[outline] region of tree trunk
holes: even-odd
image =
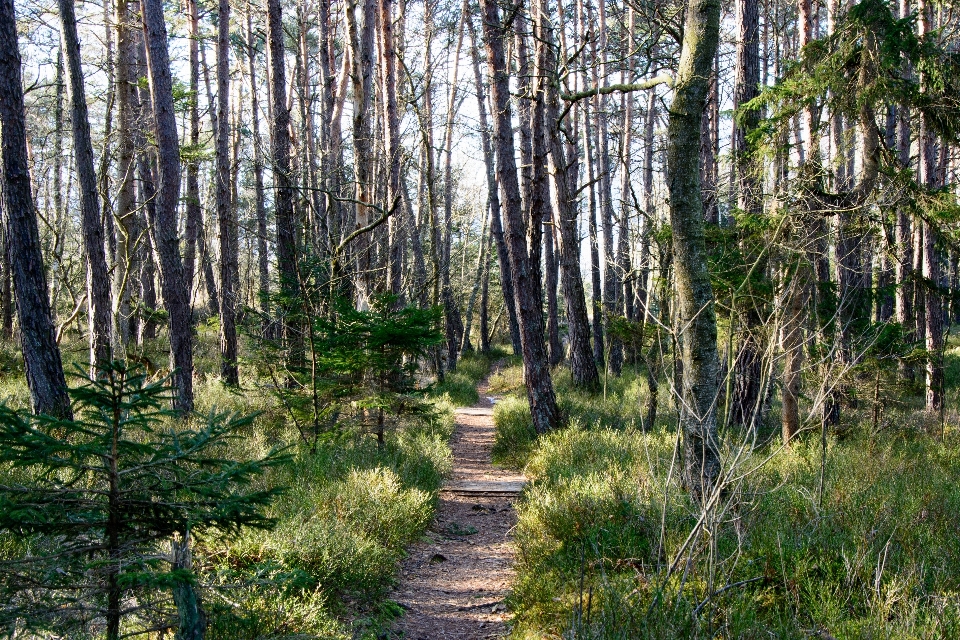
[[[262,148],[263,143],[260,135],[259,94],[255,61],[256,53],[253,37],[252,20],[252,10],[247,12],[247,39],[251,97],[251,125],[253,137],[253,164],[257,237],[258,279],[258,299],[260,310],[264,320],[264,332],[269,327],[270,302],[270,286],[267,219],[263,173],[264,164]]]
[[[744,295],[735,301],[735,311],[739,313],[739,320],[742,330],[734,365],[734,383],[730,414],[731,422],[749,429],[755,427],[761,405],[761,370],[760,337],[761,317],[749,282],[744,282]],[[735,110],[758,96],[760,79],[759,48],[759,10],[757,0],[738,0],[736,4],[738,29],[736,77],[734,95]],[[760,170],[752,156],[753,150],[748,143],[748,138],[759,125],[759,111],[746,111],[734,124],[733,139],[734,168],[737,181],[737,206],[744,215],[757,216],[762,214],[762,195],[759,180]]]
[[[237,332],[236,327],[237,288],[239,279],[238,246],[238,233],[236,211],[231,202],[231,170],[229,120],[229,97],[230,7],[229,0],[219,0],[217,63],[217,92],[216,179],[216,200],[219,230],[220,266],[220,335],[221,377],[226,384],[239,385]]]
[[[185,242],[183,256],[184,279],[188,288],[188,296],[192,301],[194,289],[194,279],[196,271],[196,259],[199,230],[202,225],[202,214],[199,185],[199,171],[200,167],[199,156],[200,134],[199,98],[199,75],[200,71],[199,52],[199,14],[196,0],[186,0],[190,27],[189,53],[190,75],[190,90],[193,97],[189,106],[190,128],[190,144],[194,151],[187,161],[186,180],[186,218],[184,228]],[[216,117],[211,106],[211,114],[215,123]]]
[[[508,251],[501,218],[501,205],[495,171],[495,164],[487,113],[487,101],[485,87],[480,70],[477,34],[476,34],[471,15],[467,17],[467,25],[470,31],[472,44],[471,51],[478,105],[481,144],[486,172],[488,195],[490,206],[492,236],[495,241],[500,269],[500,282],[506,308],[512,347],[515,354],[522,354],[520,334],[512,277],[510,271]]]
[[[90,355],[91,375],[95,374],[96,366],[112,360],[111,335],[112,318],[110,281],[104,247],[104,236],[88,114],[74,4],[73,0],[59,0],[62,45],[64,50],[68,80],[74,143],[74,155],[80,192],[81,224],[84,252],[87,264],[88,324],[90,339]]]
[[[684,476],[687,487],[698,501],[705,501],[713,490],[720,471],[720,462],[716,418],[719,371],[716,317],[708,268],[704,232],[703,203],[700,198],[699,154],[701,123],[718,45],[720,4],[718,0],[691,0],[687,10],[680,62],[675,84],[667,135],[667,170],[678,310],[678,326],[684,329],[680,338],[682,369],[680,424],[684,435]]]
[[[943,407],[943,303],[938,291],[941,278],[940,260],[936,246],[936,229],[925,219],[921,224],[922,242],[922,273],[926,289],[924,298],[925,345],[927,353],[925,384],[926,409],[930,412],[940,412]],[[921,129],[919,138],[920,150],[920,169],[919,182],[928,189],[932,190],[941,186],[938,179],[936,145],[936,137],[925,113],[921,120]],[[918,2],[919,24],[919,35],[923,37],[935,28],[933,10],[926,0]],[[926,84],[925,78],[921,77],[921,85]]]
[[[547,144],[549,144],[551,172],[557,203],[557,216],[561,240],[560,247],[560,269],[568,322],[570,345],[570,362],[573,384],[578,387],[593,388],[600,384],[596,361],[590,347],[590,327],[580,267],[580,246],[577,228],[577,211],[573,196],[570,192],[567,172],[568,160],[563,143],[559,107],[559,62],[555,56],[554,35],[545,0],[535,0],[532,5],[537,29],[537,75],[543,80],[544,90],[536,98],[543,103],[544,123],[537,123],[546,129]]]
[[[521,199],[516,167],[509,84],[504,48],[504,28],[500,20],[499,9],[494,0],[481,0],[482,17],[489,65],[492,76],[491,85],[494,109],[494,129],[497,177],[505,199],[507,247],[509,254],[509,270],[513,282],[520,323],[520,334],[528,398],[534,427],[537,433],[544,433],[557,427],[561,421],[549,369],[539,302],[534,296],[535,291],[525,238]]]
[[[184,280],[179,244],[177,218],[180,183],[179,139],[172,90],[172,82],[162,2],[158,0],[142,0],[144,39],[154,117],[158,159],[159,185],[155,217],[150,222],[153,232],[154,248],[159,257],[162,295],[169,318],[169,332],[174,386],[176,390],[175,409],[184,415],[193,409],[193,372],[192,325],[187,286]]]
[[[388,265],[389,292],[398,297],[402,292],[403,258],[404,251],[403,230],[405,226],[403,222],[400,181],[402,154],[400,123],[398,108],[396,58],[392,5],[391,0],[380,0],[381,50],[384,68],[384,93],[386,97],[386,106],[385,121],[387,132],[386,160],[388,168],[387,195],[386,209],[393,212],[389,221],[390,257]]]
[[[135,159],[134,129],[138,127],[137,114],[139,103],[136,84],[137,42],[132,9],[128,0],[118,0],[116,11],[117,38],[116,93],[118,109],[117,173],[119,180],[116,189],[117,250],[113,277],[114,287],[114,307],[113,311],[115,336],[122,354],[135,330],[131,301],[133,286],[138,280],[139,262],[137,258],[142,232],[136,204]]]
[[[299,368],[303,360],[303,344],[300,330],[299,305],[300,289],[297,268],[296,220],[293,208],[293,187],[290,168],[290,139],[289,134],[290,118],[285,95],[286,86],[284,38],[280,0],[268,0],[268,33],[271,68],[271,82],[273,113],[272,133],[273,153],[273,172],[276,189],[275,204],[277,235],[277,265],[282,303],[280,308],[287,367],[292,370]]]
[[[608,101],[606,93],[595,96],[595,105],[597,116],[596,140],[597,170],[599,181],[600,208],[603,249],[603,308],[607,355],[606,362],[608,370],[615,375],[620,375],[623,361],[623,346],[621,341],[610,333],[610,318],[618,314],[621,284],[621,276],[618,272],[614,244],[614,214],[612,183],[612,164],[610,160],[608,120]],[[598,5],[599,37],[595,53],[594,68],[599,70],[599,77],[595,75],[595,86],[605,85],[607,81],[606,63],[607,51],[606,0],[601,0]]]
[[[597,221],[597,192],[595,176],[594,142],[591,123],[592,118],[589,103],[584,106],[584,145],[586,152],[587,177],[589,186],[588,231],[590,246],[592,297],[592,316],[593,356],[597,366],[603,366],[605,362],[604,339],[602,276],[600,261]]]
[[[6,225],[7,256],[12,273],[25,371],[34,412],[69,419],[72,415],[59,349],[56,343],[53,320],[47,292],[36,212],[33,201],[28,161],[17,24],[13,0],[0,0],[0,144],[2,148],[4,221]]]

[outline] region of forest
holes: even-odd
[[[960,5],[951,0],[385,0],[0,0],[0,638],[338,639],[960,638],[960,43]]]

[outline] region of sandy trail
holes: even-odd
[[[508,616],[503,601],[514,576],[511,531],[517,519],[513,506],[517,490],[525,478],[516,472],[493,467],[491,460],[494,431],[491,400],[483,395],[487,389],[485,383],[480,385],[481,402],[474,407],[457,411],[455,431],[451,441],[454,462],[452,474],[441,495],[436,520],[426,534],[429,540],[414,545],[401,567],[400,586],[393,598],[407,611],[394,627],[394,637],[406,640],[474,640],[503,637],[506,633]]]

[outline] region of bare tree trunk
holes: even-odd
[[[754,427],[760,414],[761,400],[761,361],[759,332],[761,324],[761,318],[750,283],[743,284],[745,294],[735,301],[735,308],[742,326],[741,337],[734,363],[734,382],[730,413],[732,423],[749,428]],[[738,30],[736,76],[734,101],[736,110],[758,95],[760,79],[759,50],[759,9],[757,0],[738,0],[736,5]],[[759,111],[752,110],[745,113],[735,122],[733,134],[734,169],[737,181],[737,206],[744,214],[758,217],[762,212],[762,195],[758,177],[759,169],[748,144],[748,137],[759,124]]]
[[[591,123],[592,116],[588,101],[584,108],[584,145],[586,154],[585,159],[587,167],[587,177],[589,185],[588,234],[590,245],[592,296],[592,318],[593,352],[594,360],[598,366],[603,366],[605,362],[604,338],[602,277],[601,272],[597,220],[597,192],[595,174],[595,159],[594,142]]]
[[[217,73],[217,106],[218,110],[216,144],[216,200],[219,230],[220,266],[220,334],[221,378],[226,384],[239,385],[237,332],[236,323],[237,289],[239,278],[238,245],[238,233],[236,213],[231,201],[231,171],[229,121],[229,95],[230,7],[229,0],[219,0],[218,22]]]
[[[270,305],[270,286],[267,221],[263,172],[264,164],[262,147],[263,143],[260,132],[259,95],[255,60],[256,52],[254,44],[252,24],[252,10],[247,11],[247,41],[249,70],[251,89],[251,125],[253,137],[253,171],[254,175],[255,207],[257,229],[258,293],[260,311],[264,318],[265,330],[269,323]]]
[[[653,148],[655,124],[657,119],[656,100],[656,89],[651,87],[648,91],[648,102],[645,116],[644,135],[644,167],[643,172],[644,218],[640,241],[638,285],[637,290],[637,302],[641,325],[641,342],[646,321],[650,313],[648,307],[649,296],[651,261],[650,243],[656,212],[653,196]]]
[[[937,290],[940,286],[941,274],[939,257],[936,246],[936,229],[925,219],[922,223],[922,273],[927,289],[924,296],[925,343],[927,354],[925,383],[926,409],[930,412],[939,412],[943,405],[943,310],[942,300]],[[919,138],[920,150],[920,182],[930,190],[940,186],[937,173],[936,137],[925,113],[921,120],[921,129]],[[932,9],[927,0],[920,0],[918,7],[920,37],[927,34],[935,28]],[[921,78],[921,84],[925,84],[925,78]]]
[[[501,218],[501,205],[495,171],[495,164],[487,113],[487,101],[485,87],[481,74],[479,62],[478,40],[471,17],[467,17],[467,23],[472,39],[471,54],[473,64],[478,105],[481,142],[486,172],[491,221],[491,232],[496,245],[500,270],[501,287],[504,298],[512,347],[516,355],[522,353],[519,324],[512,278],[510,272],[509,256]]]
[[[601,224],[603,247],[603,300],[604,324],[607,343],[606,347],[608,356],[606,363],[609,371],[615,375],[620,375],[623,361],[623,342],[610,334],[610,317],[618,314],[621,279],[617,269],[616,258],[614,250],[614,215],[612,184],[612,164],[610,160],[608,118],[608,99],[606,94],[596,96],[595,105],[597,114],[596,147],[599,184]],[[595,86],[607,85],[606,57],[607,53],[606,0],[601,0],[598,5],[599,36],[595,55],[594,68],[599,70],[599,77],[595,76]]]
[[[700,124],[706,103],[719,37],[720,3],[716,0],[691,0],[687,10],[679,70],[676,78],[667,134],[668,179],[678,313],[678,326],[684,329],[680,338],[682,369],[680,424],[684,435],[684,476],[687,487],[698,501],[705,501],[713,490],[720,471],[719,445],[716,420],[719,368],[714,300],[707,264],[699,170]]]
[[[190,123],[190,144],[195,150],[187,162],[186,181],[186,218],[184,228],[185,242],[183,255],[184,279],[188,288],[188,296],[192,301],[194,289],[194,278],[196,271],[196,259],[199,230],[203,223],[199,185],[199,159],[198,148],[200,143],[199,88],[199,14],[196,0],[186,0],[190,27],[189,57],[190,69],[190,89],[193,96],[189,107]],[[217,119],[213,113],[214,122]]]
[[[80,194],[83,246],[87,264],[88,326],[90,337],[90,355],[91,375],[95,374],[95,367],[112,359],[111,333],[112,319],[110,281],[104,247],[104,236],[88,114],[74,4],[73,0],[59,0],[62,44],[64,51],[68,81],[74,142],[74,151]]]
[[[135,159],[134,129],[139,126],[137,115],[139,103],[136,84],[137,32],[133,25],[134,19],[128,0],[118,0],[116,9],[117,37],[116,91],[118,110],[118,118],[117,171],[119,179],[116,189],[117,250],[113,275],[114,287],[114,305],[113,312],[115,337],[121,349],[125,349],[135,328],[131,302],[133,286],[137,280],[138,262],[137,258],[142,231],[136,206]]]
[[[285,95],[286,85],[284,38],[280,0],[268,0],[268,33],[271,68],[271,83],[273,110],[272,136],[273,148],[273,172],[276,189],[275,203],[277,236],[277,266],[279,275],[282,304],[280,309],[287,366],[293,370],[301,366],[303,359],[303,344],[300,330],[299,305],[300,288],[297,270],[297,249],[296,220],[293,208],[293,187],[290,168],[290,118]]]
[[[53,320],[45,280],[36,211],[33,201],[28,161],[17,23],[13,0],[0,0],[0,142],[2,146],[3,178],[3,210],[6,233],[7,253],[4,257],[12,272],[24,366],[34,412],[64,418],[72,416],[59,348],[56,343]]]
[[[179,140],[172,91],[172,82],[162,2],[158,0],[142,0],[144,38],[154,116],[158,158],[159,185],[155,218],[149,221],[153,230],[154,246],[159,257],[162,295],[169,318],[169,332],[174,385],[177,394],[174,403],[175,408],[184,415],[193,409],[193,369],[192,326],[187,286],[184,280],[177,227],[177,212],[180,184]]]
[[[388,280],[390,292],[398,297],[402,291],[402,283],[404,244],[402,232],[404,228],[402,210],[400,179],[402,147],[401,143],[400,120],[398,110],[396,60],[392,6],[391,0],[380,0],[381,51],[384,68],[384,93],[386,97],[386,118],[387,140],[386,159],[388,170],[387,197],[386,209],[393,212],[389,221],[390,256],[388,266]]]
[[[350,0],[347,6],[347,18],[351,48],[353,96],[353,134],[356,174],[356,228],[364,228],[370,221],[370,208],[373,198],[373,174],[372,103],[374,63],[374,33],[377,0],[363,0],[363,28],[357,25],[356,14],[357,0]],[[367,233],[355,240],[354,249],[357,259],[358,281],[366,295],[371,291],[372,279],[371,241]]]
[[[537,75],[544,80],[544,91],[536,98],[544,102],[544,123],[538,123],[539,127],[547,128],[553,183],[557,200],[557,215],[561,239],[560,250],[560,267],[567,314],[570,343],[570,359],[572,378],[576,386],[591,388],[599,384],[599,375],[596,362],[590,348],[590,327],[580,267],[580,246],[577,228],[577,214],[573,196],[570,192],[567,172],[568,160],[563,143],[559,107],[559,61],[555,54],[554,35],[545,0],[535,0],[533,4],[534,18],[537,28]]]
[[[447,344],[447,365],[452,371],[456,366],[459,349],[464,338],[464,327],[459,307],[453,295],[450,277],[451,263],[453,187],[452,155],[453,135],[456,113],[459,106],[457,102],[459,62],[464,32],[463,18],[468,8],[465,4],[458,30],[451,80],[444,137],[444,222],[439,230],[442,248],[441,259],[441,282]]]
[[[509,84],[504,48],[504,28],[500,19],[498,6],[494,0],[481,0],[482,17],[489,65],[492,76],[491,86],[494,109],[494,129],[497,177],[505,199],[507,245],[509,253],[509,270],[513,281],[520,324],[520,332],[527,390],[533,424],[537,433],[544,433],[557,427],[561,421],[549,369],[539,302],[534,296],[535,290],[524,233],[524,225],[515,158]]]

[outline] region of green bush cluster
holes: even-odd
[[[322,441],[316,452],[299,455],[292,464],[269,479],[290,489],[268,512],[278,521],[272,531],[248,531],[225,546],[199,549],[206,576],[219,587],[211,590],[214,601],[208,638],[251,639],[281,637],[312,638],[346,638],[373,635],[400,612],[386,599],[407,546],[418,539],[433,517],[438,491],[451,463],[447,441],[452,431],[452,415],[447,404],[438,402],[443,420],[410,425],[388,433],[382,448],[368,435],[352,433]]]
[[[446,373],[443,382],[438,383],[430,390],[430,395],[436,398],[444,398],[454,406],[472,406],[478,403],[479,397],[477,390],[477,385],[489,372],[493,355],[472,351],[464,354],[459,360],[455,369]]]
[[[636,417],[646,389],[631,374],[609,384],[606,397],[571,390],[563,375],[557,377],[558,396],[568,418],[568,427],[536,440],[523,397],[503,400],[494,413],[501,459],[524,469],[531,482],[517,506],[517,576],[509,603],[516,614],[512,637],[627,638],[699,637],[750,638],[937,638],[960,637],[960,445],[956,432],[948,428],[945,443],[934,437],[927,422],[895,427],[901,411],[892,405],[884,420],[890,425],[880,436],[869,428],[869,406],[850,416],[855,425],[829,437],[821,489],[822,456],[819,433],[806,434],[788,450],[775,441],[753,448],[738,448],[742,435],[729,429],[723,457],[739,469],[712,521],[698,528],[700,513],[680,484],[678,439],[666,404],[656,427],[644,431]]]

